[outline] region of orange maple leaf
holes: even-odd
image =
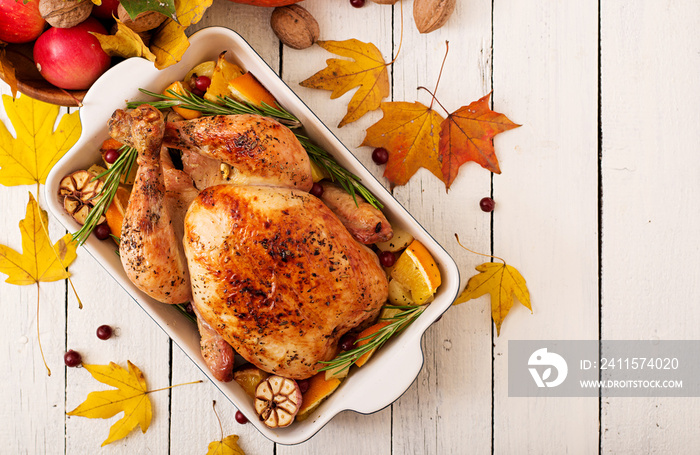
[[[337,98],[354,88],[359,87],[349,103],[346,114],[338,125],[340,127],[357,120],[368,112],[379,108],[382,99],[390,95],[390,88],[387,67],[381,53],[373,43],[365,43],[355,39],[341,41],[318,41],[317,44],[328,51],[341,56],[352,58],[354,60],[330,59],[326,61],[327,67],[300,83],[304,87],[328,90],[332,90],[331,99]]]
[[[399,185],[405,185],[420,167],[424,167],[444,181],[439,158],[439,136],[440,126],[444,119],[435,111],[419,102],[410,103],[406,102],[385,102],[380,105],[385,116],[367,129],[366,136],[361,146],[383,147],[389,151],[389,158],[383,175],[392,183]]]
[[[521,126],[509,120],[505,115],[492,111],[488,105],[490,93],[477,101],[465,106],[450,114],[441,125],[439,147],[439,157],[443,179],[448,189],[456,177],[460,166],[469,161],[474,161],[489,171],[500,174],[500,169],[493,145],[493,137],[499,133]]]

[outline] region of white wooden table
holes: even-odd
[[[370,416],[342,413],[306,444],[276,447],[250,426],[235,423],[235,409],[209,382],[153,394],[154,416],[151,429],[100,449],[110,423],[66,416],[98,384],[82,369],[64,369],[62,356],[66,349],[78,349],[89,364],[131,361],[143,369],[152,388],[203,378],[202,374],[84,251],[70,268],[85,308],[81,311],[65,282],[41,285],[41,338],[53,375],[47,378],[36,343],[36,288],[0,284],[3,327],[0,331],[0,452],[11,454],[65,453],[182,454],[206,453],[207,444],[221,436],[210,404],[216,399],[226,434],[237,433],[247,454],[296,454],[631,453],[700,453],[700,400],[696,398],[509,398],[507,390],[507,343],[512,339],[699,339],[700,205],[700,34],[697,30],[700,3],[691,1],[567,1],[461,0],[445,28],[420,36],[411,22],[411,1],[405,5],[403,50],[391,71],[393,100],[429,102],[429,95],[417,86],[434,86],[447,39],[451,47],[437,97],[452,111],[493,91],[493,108],[524,125],[495,139],[502,175],[491,175],[473,163],[464,166],[449,193],[429,172],[419,172],[406,186],[394,188],[393,194],[455,258],[465,281],[483,259],[457,247],[454,232],[472,249],[504,257],[527,277],[535,315],[516,305],[496,338],[486,297],[451,309],[424,337],[425,364],[419,378],[394,405]],[[328,92],[299,87],[299,82],[325,66],[329,53],[317,47],[298,52],[280,46],[267,24],[271,11],[217,0],[198,27],[221,24],[239,32],[378,177],[384,169],[373,164],[369,147],[358,147],[366,128],[382,116],[377,111],[341,129],[336,128],[350,96],[331,101]],[[356,10],[345,0],[308,0],[302,3],[319,21],[322,39],[359,39],[375,43],[389,62],[399,43],[400,8],[370,3]],[[24,215],[29,187],[0,187],[0,243],[21,248],[17,223]],[[107,342],[96,339],[95,329],[103,323],[115,327],[118,335]],[[498,204],[492,215],[480,211],[477,201],[491,194]],[[50,230],[55,237],[65,232],[53,220]]]

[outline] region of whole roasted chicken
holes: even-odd
[[[325,361],[337,355],[339,338],[350,330],[376,317],[388,294],[387,278],[374,253],[362,244],[391,239],[392,229],[382,213],[363,202],[357,206],[348,194],[328,186],[323,201],[308,193],[313,183],[308,155],[290,130],[272,119],[253,115],[205,117],[193,120],[165,123],[160,112],[147,104],[131,111],[116,111],[109,123],[111,136],[138,149],[139,168],[123,224],[120,253],[125,271],[134,284],[157,301],[180,304],[191,299],[198,320],[203,357],[217,379],[226,381],[232,378],[233,350],[262,370],[299,380],[314,375]],[[182,150],[182,171],[175,168],[165,146]]]

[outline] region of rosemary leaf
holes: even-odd
[[[108,207],[110,206],[118,188],[122,176],[128,176],[130,171],[136,160],[137,154],[136,149],[127,146],[123,146],[119,149],[120,155],[111,167],[94,178],[96,179],[104,177],[104,184],[102,189],[99,194],[94,197],[95,202],[94,207],[90,210],[83,226],[76,232],[72,236],[73,240],[77,241],[80,246],[84,243],[104,215]]]
[[[349,368],[361,357],[368,352],[379,348],[393,336],[400,333],[421,315],[428,306],[402,306],[386,305],[385,308],[394,309],[402,309],[403,311],[389,318],[381,319],[385,321],[391,321],[388,325],[365,337],[356,340],[355,344],[361,341],[368,341],[364,345],[356,347],[350,350],[343,352],[330,361],[320,363],[326,364],[319,371],[335,370],[342,371]]]
[[[311,160],[330,175],[331,179],[339,184],[346,192],[350,194],[357,205],[358,203],[356,195],[358,194],[377,209],[383,208],[381,202],[361,183],[361,179],[338,164],[332,156],[300,133],[294,130],[301,127],[301,122],[291,113],[279,106],[273,107],[263,102],[261,107],[250,103],[242,103],[229,97],[218,97],[221,104],[207,100],[190,92],[185,89],[185,94],[180,94],[168,89],[167,94],[161,94],[142,89],[138,89],[143,93],[158,99],[162,101],[149,102],[152,106],[158,109],[163,109],[177,106],[201,112],[205,115],[229,115],[254,114],[272,118],[289,127],[294,133],[306,150]],[[127,108],[135,108],[142,104],[142,101],[127,102]]]

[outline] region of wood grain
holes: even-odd
[[[597,92],[598,12],[595,2],[539,2],[536,8],[529,2],[496,2],[494,14],[494,110],[507,113],[510,119],[524,126],[494,138],[503,173],[494,177],[494,254],[504,258],[521,272],[528,282],[534,315],[519,305],[513,308],[501,329],[501,337],[494,340],[494,453],[598,453],[598,400],[594,398],[508,398],[508,341],[526,339],[562,340],[598,338],[598,207],[597,185],[598,171]]]
[[[603,218],[602,255],[602,334],[604,339],[638,339],[667,340],[700,338],[700,309],[696,303],[700,285],[694,277],[698,271],[700,244],[699,180],[700,158],[696,150],[700,139],[700,82],[698,78],[700,37],[695,31],[700,4],[652,3],[633,8],[618,2],[601,4],[601,54]],[[696,453],[699,446],[700,398],[695,398],[602,399],[602,452],[612,454],[633,450],[637,453]]]

